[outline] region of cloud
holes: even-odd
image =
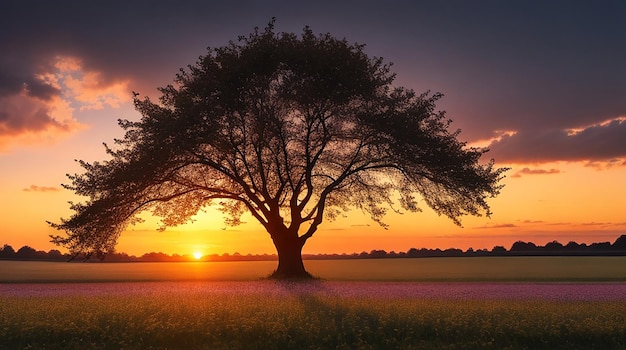
[[[626,222],[585,222],[578,225],[583,226],[599,226],[605,228],[603,227],[616,226],[626,226]]]
[[[22,189],[24,190],[22,191],[29,192],[55,192],[60,191],[60,188],[56,187],[49,187],[43,186],[31,185],[30,187]]]
[[[555,169],[531,169],[527,167],[524,168],[518,171],[511,176],[513,178],[518,178],[523,176],[521,175],[538,175],[555,174],[559,174],[561,170]]]
[[[9,93],[0,96],[0,151],[5,151],[14,146],[20,145],[52,142],[63,136],[82,130],[85,126],[74,117],[75,109],[84,110],[101,109],[106,107],[117,108],[123,103],[130,101],[131,97],[128,88],[129,81],[120,80],[106,81],[102,78],[101,72],[84,69],[80,60],[72,57],[56,56],[50,64],[45,66],[46,70],[35,73],[28,83],[23,83],[20,91],[14,91],[8,88]]]
[[[498,161],[525,162],[529,159],[565,159],[606,160],[607,149],[576,156],[578,141],[585,135],[568,135],[567,130],[594,124],[626,114],[624,77],[626,46],[622,45],[624,3],[598,4],[558,1],[539,6],[531,2],[476,4],[463,1],[435,2],[425,7],[419,2],[403,1],[382,11],[376,1],[360,1],[357,16],[353,3],[333,1],[317,2],[259,1],[219,2],[188,0],[155,3],[147,7],[143,2],[113,1],[91,3],[88,7],[75,0],[59,2],[40,2],[37,6],[21,1],[0,1],[0,13],[6,14],[0,24],[0,98],[22,93],[45,102],[68,93],[77,102],[76,111],[110,107],[121,103],[122,90],[132,90],[155,97],[157,87],[171,82],[178,68],[194,62],[207,46],[219,47],[258,26],[263,27],[272,16],[276,16],[278,31],[298,32],[307,24],[316,32],[329,32],[338,37],[367,44],[366,51],[373,56],[384,55],[387,62],[394,62],[393,71],[399,74],[397,83],[420,92],[428,89],[446,94],[439,107],[448,111],[456,126],[463,130],[461,137],[469,141],[489,139],[500,130],[512,130],[518,132],[492,144],[490,155]],[[56,56],[79,58],[83,74],[71,74],[56,87],[53,80],[43,81],[36,77],[55,71]],[[556,145],[555,149],[532,150],[533,140],[541,141],[537,147]]]
[[[626,159],[622,158],[623,159],[612,159],[601,161],[589,160],[585,165],[585,167],[588,167],[593,168],[598,170],[614,168],[615,167],[619,167],[626,166]]]
[[[507,224],[502,224],[488,225],[477,227],[474,228],[478,229],[493,229],[510,228],[514,228],[519,226],[509,223]]]
[[[546,225],[551,226],[567,226],[572,225],[572,223],[566,222],[558,222],[554,223],[546,223]]]
[[[614,161],[618,159],[626,158],[626,117],[622,116],[584,127],[576,129],[542,130],[524,130],[503,136],[499,139],[491,142],[489,155],[499,161],[507,163],[538,163],[560,161],[584,161],[593,162]]]
[[[119,108],[121,103],[131,101],[130,95],[129,80],[105,80],[102,73],[98,71],[91,71],[83,69],[82,61],[73,57],[65,57],[61,56],[56,58],[56,62],[54,66],[57,70],[57,74],[53,76],[47,75],[45,79],[53,82],[53,85],[62,86],[66,97],[74,100],[79,104],[81,110],[103,109],[106,105],[113,108]]]
[[[41,100],[48,101],[52,99],[61,95],[60,89],[43,81],[39,79],[32,79],[29,81],[24,83],[24,90],[27,94],[27,95]]]
[[[541,220],[531,220],[525,219],[527,220],[523,220],[522,223],[527,224],[542,224],[545,222]]]
[[[23,93],[7,97],[0,97],[0,152],[5,151],[15,146],[20,145],[52,142],[65,135],[81,130],[84,126],[72,117],[73,110],[66,101],[58,97],[54,97],[46,102]]]

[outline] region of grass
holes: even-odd
[[[312,274],[325,279],[336,280],[375,281],[379,280],[394,281],[552,281],[626,281],[626,257],[607,257],[603,256],[583,257],[537,256],[533,257],[451,257],[400,259],[370,259],[306,261],[305,265]]]
[[[419,297],[410,297],[396,290],[404,288],[419,288],[419,283],[386,284],[366,282],[317,282],[306,284],[288,284],[263,281],[219,283],[207,282],[188,283],[184,288],[175,283],[124,283],[110,287],[104,283],[82,292],[80,283],[63,287],[65,291],[48,290],[44,293],[0,294],[0,349],[299,349],[605,349],[626,349],[626,298],[516,298],[482,296],[466,298],[439,297],[435,294]],[[432,283],[434,287],[446,288],[446,284]]]
[[[383,259],[311,260],[305,261],[305,266],[310,273],[325,280],[354,281],[552,281],[626,281],[626,257],[456,257],[452,258]],[[44,262],[0,261],[0,283],[19,282],[104,282],[127,281],[217,280],[255,280],[270,275],[277,265],[276,261],[236,262],[140,263],[112,263],[104,264],[82,263]]]
[[[39,263],[0,261],[0,302],[0,349],[626,349],[626,257],[533,257],[489,258],[390,259],[370,260],[306,261],[307,270],[323,279],[307,283],[284,283],[258,279],[272,272],[276,262],[91,264]]]

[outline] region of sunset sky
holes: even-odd
[[[6,242],[16,249],[26,244],[39,250],[55,249],[48,236],[57,233],[45,223],[70,215],[68,201],[82,200],[60,186],[68,182],[65,174],[81,171],[74,160],[94,161],[107,159],[102,144],[123,136],[116,119],[139,119],[131,104],[132,90],[157,99],[157,87],[170,84],[179,69],[195,62],[210,47],[220,47],[277,17],[276,30],[300,33],[306,24],[316,33],[327,33],[366,45],[366,53],[394,63],[395,84],[419,91],[443,92],[439,105],[462,131],[459,138],[473,145],[488,145],[497,165],[510,167],[501,196],[491,200],[492,218],[465,217],[461,228],[423,205],[423,213],[387,216],[387,231],[358,211],[331,223],[325,222],[304,248],[304,253],[350,253],[379,249],[405,251],[412,247],[476,249],[509,246],[518,239],[543,244],[552,240],[586,242],[613,241],[626,230],[626,1],[218,1],[7,1],[0,3],[0,246]],[[274,253],[269,235],[248,216],[246,225],[224,229],[221,213],[209,210],[194,223],[157,233],[156,219],[128,229],[119,240],[118,250],[137,255],[152,251],[169,253]]]

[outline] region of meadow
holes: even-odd
[[[195,264],[155,263],[146,266],[129,264],[60,264],[42,280],[45,270],[40,264],[20,269],[7,274],[7,261],[0,261],[0,344],[1,349],[396,349],[626,349],[626,289],[623,260],[587,260],[587,269],[573,268],[577,273],[565,267],[578,261],[547,260],[554,266],[541,269],[537,260],[517,260],[505,270],[506,260],[464,261],[465,274],[449,272],[435,279],[433,275],[463,262],[437,259],[407,259],[402,266],[399,261],[359,260],[340,262],[306,262],[308,268],[322,278],[308,283],[275,282],[251,276],[273,266],[275,262]],[[91,279],[78,281],[79,273],[63,275],[68,267],[91,270]],[[98,280],[95,272],[108,265],[117,270]],[[478,271],[498,263],[487,272],[504,271],[489,278]],[[412,264],[424,264],[430,271],[415,272]],[[600,272],[599,267],[609,263],[621,266]],[[162,270],[160,280],[150,273],[144,270]],[[213,271],[212,278],[199,278],[206,270]],[[556,271],[570,273],[550,281]],[[179,270],[195,266],[198,270],[184,273]],[[30,271],[30,281],[23,275]],[[589,275],[594,268],[598,276]]]
[[[590,282],[613,281],[626,281],[626,256],[600,256],[574,257],[536,256],[534,257],[454,257],[374,259],[312,260],[305,260],[305,266],[309,272],[324,280],[353,281],[509,281],[515,282],[528,281],[583,281]],[[0,261],[0,283],[21,282],[88,282],[200,280],[257,280],[269,275],[277,266],[277,261],[197,262],[148,263],[144,262],[122,263],[78,263],[23,261]]]

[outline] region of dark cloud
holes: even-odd
[[[18,75],[14,74],[8,70],[9,66],[1,64],[0,60],[0,97],[5,96],[16,94],[20,92],[23,88],[24,79]]]
[[[604,159],[613,154],[624,156],[620,145],[590,144],[594,135],[568,136],[564,130],[584,127],[626,115],[626,28],[623,24],[626,3],[619,1],[597,2],[566,0],[544,2],[456,1],[434,2],[401,0],[383,4],[379,1],[342,2],[244,1],[215,2],[198,0],[169,2],[139,1],[97,1],[29,2],[8,0],[1,3],[0,40],[0,99],[26,91],[33,97],[47,101],[61,93],[54,86],[36,79],[38,74],[51,72],[54,58],[60,56],[81,58],[84,69],[101,73],[103,86],[118,81],[129,81],[128,88],[146,95],[157,95],[156,87],[170,83],[178,69],[192,63],[209,47],[221,46],[258,26],[262,27],[274,16],[278,17],[277,30],[298,32],[307,24],[317,32],[330,32],[336,36],[367,44],[366,52],[393,62],[398,84],[420,91],[441,91],[445,96],[440,105],[463,131],[461,137],[469,141],[492,138],[499,131],[514,131],[518,133],[492,145],[492,156],[505,161]],[[547,148],[544,157],[532,143],[534,139]],[[607,133],[624,127],[617,125],[596,131]]]
[[[32,79],[29,81],[24,83],[24,89],[27,94],[32,97],[47,101],[52,99],[55,96],[61,96],[61,91],[57,88],[49,84],[43,82],[36,79]]]
[[[31,137],[33,135],[46,133],[50,136],[57,133],[66,133],[77,129],[78,123],[67,114],[68,109],[59,110],[59,101],[51,101],[54,97],[59,95],[59,91],[54,87],[41,83],[34,82],[30,84],[24,84],[20,93],[0,95],[0,152],[6,151],[8,145],[20,144],[19,136]],[[56,108],[57,118],[53,117]]]
[[[34,101],[23,101],[17,100],[10,102],[0,100],[0,129],[0,137],[5,136],[9,136],[20,133],[24,131],[37,131],[44,130],[50,127],[58,126],[58,124],[49,114],[49,110],[43,105],[39,105]]]
[[[588,161],[609,160],[626,157],[626,119],[617,119],[606,123],[590,126],[576,133],[566,130],[523,130],[513,135],[505,136],[498,140],[491,143],[489,155],[502,162],[523,163],[534,162],[538,163],[556,161]]]
[[[29,96],[15,95],[14,96],[0,97],[0,153],[15,146],[25,143],[30,144],[37,141],[39,136],[44,139],[50,140],[62,135],[66,135],[74,131],[81,129],[83,126],[75,120],[70,118],[66,118],[65,112],[62,105],[57,104],[58,101],[50,102]],[[53,113],[57,113],[57,118],[53,117]]]

